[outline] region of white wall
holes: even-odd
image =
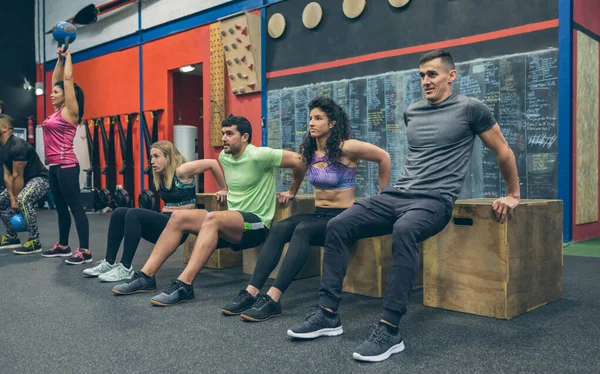
[[[77,38],[71,47],[71,52],[73,53],[135,33],[138,28],[138,7],[136,3],[132,3],[99,17],[95,23],[88,25],[77,25]],[[46,13],[45,24],[48,32],[57,22],[66,20],[72,17],[85,6],[90,4],[90,0],[46,0]],[[53,38],[51,34],[45,35],[46,45],[46,61],[56,58],[57,43]],[[98,2],[94,2],[96,5],[101,4],[105,1],[101,0]]]
[[[71,47],[72,53],[90,48],[122,37],[134,34],[138,29],[138,6],[137,2],[122,7],[99,17],[95,23],[90,25],[77,25],[77,38]],[[142,0],[142,29],[146,29],[212,8],[235,0]],[[36,34],[45,39],[46,47],[45,62],[56,58],[57,44],[51,34],[45,35],[44,32],[49,31],[57,22],[66,20],[72,17],[81,9],[93,1],[87,0],[36,0],[35,20],[36,28]],[[38,19],[38,7],[42,9],[45,1],[45,31],[43,25],[43,18]],[[40,58],[38,38],[36,36],[36,59],[38,63],[43,59],[43,54]],[[97,0],[93,2],[97,6],[107,2],[109,0]]]
[[[145,29],[152,27],[186,16],[232,1],[233,0],[161,0],[157,2],[152,2],[144,1],[142,4],[142,28]]]

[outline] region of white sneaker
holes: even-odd
[[[117,263],[114,268],[98,277],[99,280],[105,282],[116,282],[130,279],[133,277],[134,271],[132,265],[130,268],[126,268],[122,263]]]
[[[105,260],[103,258],[103,260],[96,263],[100,264],[94,267],[85,269],[84,268],[83,273],[86,275],[96,277],[107,272],[108,272],[116,267],[118,265],[114,264],[112,265]]]

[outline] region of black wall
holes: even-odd
[[[2,29],[0,33],[0,51],[2,51],[0,59],[0,100],[4,101],[4,113],[9,115],[15,119],[17,127],[26,127],[27,116],[35,115],[36,110],[35,89],[26,91],[23,87],[25,77],[35,88],[35,33],[34,0],[25,0],[15,1],[1,0],[0,5],[0,22]]]
[[[309,30],[302,25],[302,11],[311,0],[287,0],[267,7],[267,20],[275,13],[281,13],[286,17],[287,29],[279,39],[273,39],[267,35],[267,72],[303,66],[400,48],[439,42],[558,18],[558,0],[415,0],[399,10],[390,6],[387,1],[370,1],[361,15],[352,21],[343,15],[341,1],[319,0],[323,13],[322,21],[315,29]],[[268,90],[316,82],[325,81],[417,68],[418,55],[406,55],[296,75],[269,79]],[[558,46],[558,32],[557,28],[463,46],[448,48],[456,62],[499,55],[524,52]]]

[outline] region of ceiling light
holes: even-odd
[[[43,87],[43,83],[41,82],[36,82],[35,85],[35,92],[36,96],[42,96],[44,93]]]
[[[189,65],[178,68],[180,69],[178,70],[183,73],[191,72],[191,71],[195,70],[195,67],[190,65]]]

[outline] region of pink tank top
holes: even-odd
[[[76,133],[77,127],[76,125],[68,122],[61,116],[61,109],[53,114],[44,121],[42,126],[44,138],[44,147],[46,162],[50,165],[74,165],[78,163],[73,147],[74,138]]]

